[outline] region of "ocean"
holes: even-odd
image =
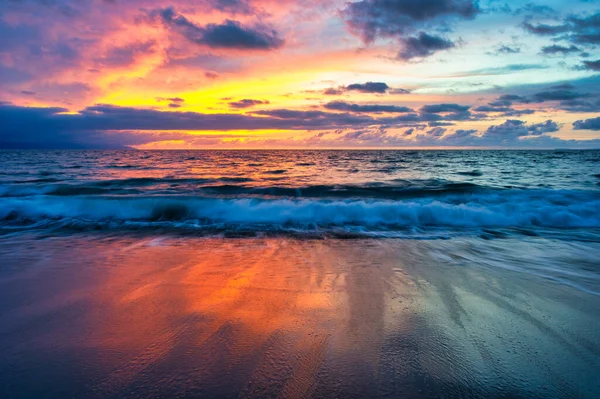
[[[0,232],[92,230],[108,232],[153,231],[200,235],[293,235],[315,237],[364,237],[442,238],[460,235],[491,236],[550,234],[568,238],[595,239],[600,225],[600,152],[596,151],[152,151],[71,151],[9,152],[0,152]]]
[[[600,151],[457,150],[321,151],[299,150],[131,151],[0,151],[0,396],[4,398],[123,397],[353,397],[600,398],[600,206]]]

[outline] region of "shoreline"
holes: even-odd
[[[0,238],[0,263],[7,265],[0,271],[0,353],[5,361],[0,374],[2,397],[155,397],[196,397],[200,395],[226,397],[325,397],[513,397],[596,397],[600,392],[600,379],[595,372],[600,365],[600,303],[597,262],[600,244],[533,238],[490,240],[465,237],[447,240],[357,239],[298,240],[291,238],[199,238],[78,235],[49,238],[17,236]]]

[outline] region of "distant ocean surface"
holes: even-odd
[[[325,151],[132,151],[0,151],[0,231],[5,234],[31,230],[102,231],[129,230],[231,236],[276,235],[398,237],[421,238],[476,234],[490,238],[516,234],[557,236],[597,241],[600,225],[600,151]]]

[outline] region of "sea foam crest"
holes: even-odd
[[[454,196],[441,196],[401,200],[358,198],[334,199],[296,199],[176,197],[81,196],[73,197],[48,196],[0,198],[0,218],[6,223],[21,221],[60,220],[131,222],[169,222],[186,223],[199,227],[216,223],[244,225],[258,229],[263,225],[305,228],[341,226],[361,226],[368,229],[386,229],[416,227],[538,227],[559,228],[600,227],[600,197],[595,193],[571,191],[524,191],[512,191]]]

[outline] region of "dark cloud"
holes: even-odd
[[[394,116],[376,117],[364,113],[350,112],[327,112],[315,110],[296,110],[286,109],[260,110],[245,114],[224,113],[220,114],[209,114],[175,111],[165,112],[152,109],[141,109],[100,104],[88,107],[75,114],[68,113],[62,108],[34,108],[3,104],[0,108],[0,118],[3,122],[3,126],[0,147],[7,148],[23,147],[108,148],[144,143],[159,140],[155,137],[186,138],[182,131],[279,129],[284,130],[319,130],[343,128],[363,128],[375,126],[400,127],[429,122],[448,122],[456,120],[471,120],[470,112],[456,112],[443,115],[432,113],[413,113],[409,112]],[[400,108],[379,108],[384,106],[373,106],[376,112],[393,110],[397,112],[405,110]],[[171,107],[180,105],[180,103],[170,102]],[[172,132],[170,136],[163,132]]]
[[[574,45],[566,46],[554,44],[554,45],[545,46],[541,48],[541,53],[547,55],[565,55],[574,53],[581,52],[580,48]]]
[[[226,20],[220,24],[208,24],[204,26],[200,26],[191,21],[184,16],[176,12],[172,6],[164,9],[154,10],[151,15],[156,16],[166,25],[190,41],[194,43],[212,48],[256,50],[266,50],[279,48],[284,44],[283,40],[279,38],[277,32],[264,26],[246,27],[242,26],[239,22],[231,20]]]
[[[465,106],[457,104],[451,104],[445,103],[447,104],[434,104],[426,105],[421,108],[421,113],[436,113],[457,112],[464,112],[469,110],[471,106]]]
[[[551,120],[546,120],[544,123],[533,124],[528,127],[529,135],[539,135],[549,133],[556,132],[560,130],[559,124]]]
[[[574,100],[562,101],[557,105],[560,109],[571,112],[600,112],[600,97],[592,100]]]
[[[538,35],[555,35],[561,33],[567,32],[569,27],[562,25],[557,25],[539,24],[535,25],[527,21],[522,24],[524,28],[531,33]]]
[[[458,111],[460,112],[449,113],[445,113],[447,114],[443,115],[442,119],[447,120],[456,121],[460,121],[477,120],[484,119],[488,116],[484,114],[473,114],[469,111]]]
[[[392,121],[392,118],[376,119],[370,116],[360,116],[347,113],[333,113],[318,111],[308,111],[281,109],[255,111],[253,116],[229,113],[215,114],[207,114],[192,112],[163,112],[158,110],[116,106],[101,104],[88,107],[75,114],[64,114],[68,110],[61,108],[34,108],[5,104],[0,107],[0,118],[6,125],[2,132],[13,132],[18,135],[18,131],[27,131],[33,128],[41,131],[50,130],[61,130],[65,132],[88,131],[145,131],[216,130],[259,129],[312,129],[354,125],[377,124]]]
[[[537,111],[533,109],[510,109],[503,112],[503,116],[508,117],[520,117],[526,115],[530,115],[536,113]]]
[[[474,111],[481,112],[506,112],[512,109],[509,107],[496,106],[492,106],[488,105],[489,106],[479,106],[475,108],[474,107]]]
[[[325,129],[339,127],[371,125],[380,123],[376,119],[366,116],[355,116],[345,113],[329,113],[314,111],[279,110],[256,112],[262,116],[256,116],[233,114],[206,114],[175,111],[171,112],[104,105],[97,105],[88,107],[76,114],[65,113],[68,109],[60,108],[44,108],[22,107],[9,104],[0,104],[0,118],[3,122],[0,138],[0,148],[118,148],[162,140],[189,138],[183,131],[190,130],[201,130],[280,129]]]
[[[600,44],[600,12],[596,12],[595,14],[582,16],[572,16],[567,18],[565,25],[570,26],[570,33],[569,38],[572,42],[582,44],[591,44],[593,45]]]
[[[499,125],[493,125],[487,128],[484,132],[480,134],[475,130],[458,130],[453,134],[444,136],[443,140],[448,144],[470,146],[477,146],[530,147],[544,147],[580,145],[585,145],[585,142],[572,142],[555,138],[548,135],[548,133],[557,132],[560,128],[559,124],[551,120],[535,124],[530,124],[521,120],[509,119]]]
[[[347,23],[352,30],[360,35],[365,42],[371,42],[379,37],[396,37],[413,33],[427,23],[435,22],[442,24],[454,19],[473,19],[479,12],[478,2],[474,0],[364,0],[356,2],[348,3],[343,13]]]
[[[340,95],[344,93],[344,90],[339,88],[328,88],[323,91],[323,94],[328,95]]]
[[[514,103],[519,103],[523,104],[553,102],[552,108],[556,109],[560,109],[571,112],[597,112],[600,108],[600,93],[596,92],[581,92],[580,88],[568,83],[564,83],[548,87],[544,90],[535,92],[529,87],[530,94],[526,95],[506,94],[489,103],[488,106],[482,106],[475,109],[476,111],[489,112],[507,112],[505,116],[518,116],[533,113],[535,110],[520,110],[511,108]],[[586,87],[595,88],[594,83],[587,83]]]
[[[514,94],[504,95],[489,103],[489,105],[496,106],[509,106],[515,103],[552,103],[548,107],[554,110],[562,110],[575,113],[590,112],[600,112],[600,75],[595,75],[576,80],[572,80],[567,83],[560,83],[544,88],[540,85],[530,85],[512,88],[521,94],[518,95]]]
[[[457,137],[462,137],[471,136],[478,132],[476,129],[459,129],[455,131],[454,135]]]
[[[348,113],[333,113],[318,111],[310,111],[283,109],[277,109],[273,110],[261,110],[252,113],[255,115],[268,116],[272,118],[254,118],[258,120],[265,119],[264,125],[286,126],[291,129],[307,129],[325,127],[355,126],[381,124],[381,120],[376,119],[370,116],[362,115],[356,115]]]
[[[569,112],[600,112],[600,90],[598,84],[600,77],[596,75],[577,80],[573,80],[568,83],[559,83],[545,88],[540,85],[529,85],[512,88],[520,94],[505,94],[488,103],[489,107],[496,108],[497,111],[502,111],[502,107],[510,107],[514,104],[551,103],[548,107],[554,110],[563,110]],[[506,116],[517,116],[531,113],[535,110],[515,109],[514,113],[507,113]],[[484,112],[490,112],[493,108],[478,108]]]
[[[558,123],[551,121],[531,125],[519,120],[507,120],[504,124],[492,126],[481,134],[473,130],[458,130],[453,133],[438,125],[424,132],[422,122],[432,115],[441,123],[442,117],[436,114],[405,114],[393,117],[379,118],[349,113],[333,113],[318,111],[304,111],[280,109],[255,111],[255,115],[225,114],[205,114],[175,111],[170,112],[103,105],[89,107],[76,114],[67,113],[65,108],[33,108],[2,104],[0,108],[0,119],[5,123],[0,136],[0,148],[117,148],[166,140],[181,140],[192,142],[195,138],[182,131],[259,129],[334,130],[354,130],[343,135],[341,141],[348,145],[363,143],[373,145],[414,145],[501,146],[589,147],[599,145],[600,140],[584,141],[569,141],[553,138],[547,134],[558,130]],[[387,133],[388,127],[413,127],[411,134],[396,136]],[[578,122],[577,126],[586,129],[597,125],[597,119]]]
[[[247,99],[242,99],[242,100],[231,102],[229,102],[229,106],[233,108],[237,108],[240,109],[253,107],[253,106],[269,104],[270,102],[265,100]]]
[[[156,139],[155,135],[142,136],[124,132],[117,134],[111,134],[107,132],[95,129],[91,129],[83,123],[80,115],[60,114],[69,110],[62,108],[38,108],[20,107],[9,104],[0,104],[0,118],[6,124],[3,128],[0,137],[0,148],[84,148],[107,149],[122,148],[128,145],[142,144]]]
[[[535,24],[528,20],[523,23],[523,27],[531,33],[543,36],[551,36],[558,40],[565,40],[575,44],[584,45],[596,45],[600,44],[600,11],[593,14],[571,15],[562,20],[560,24],[542,24],[544,23]]]
[[[500,100],[508,100],[514,102],[525,103],[529,102],[527,99],[521,96],[517,95],[506,94],[499,97]]]
[[[484,114],[473,114],[468,110],[469,106],[459,106],[455,104],[438,104],[440,105],[425,106],[420,109],[419,114],[409,113],[403,115],[390,118],[386,121],[389,124],[415,122],[425,122],[429,123],[433,122],[437,122],[439,127],[443,121],[444,122],[478,120],[488,116]],[[383,117],[381,121],[386,120]]]
[[[348,91],[357,91],[365,93],[380,93],[382,94],[388,91],[389,87],[386,83],[382,82],[367,82],[365,83],[358,83],[349,85],[344,88]]]
[[[551,90],[535,93],[532,97],[539,102],[550,101],[554,101],[573,100],[588,97],[590,95],[586,93],[582,93],[569,89],[555,88],[551,88]]]
[[[600,144],[600,140],[565,140],[548,135],[559,130],[559,125],[551,120],[536,124],[531,124],[518,120],[508,120],[499,125],[492,126],[481,133],[474,129],[459,129],[452,131],[443,127],[435,127],[426,131],[421,127],[412,127],[399,134],[392,134],[383,127],[369,127],[357,129],[339,136],[333,143],[343,146],[368,146],[372,147],[379,146],[437,146],[495,147],[518,148],[597,148]],[[333,142],[328,140],[328,144]]]
[[[157,96],[156,101],[160,102],[164,101],[168,101],[174,103],[182,103],[186,101],[182,98],[178,97],[162,98],[164,97],[158,97]]]
[[[524,97],[519,95],[509,94],[503,94],[505,95],[501,95],[498,99],[494,101],[489,103],[490,106],[497,107],[503,107],[509,106],[516,102],[517,103],[527,103],[531,102],[531,101]]]
[[[427,131],[427,135],[432,138],[437,138],[442,137],[447,130],[446,128],[440,127],[435,127]]]
[[[485,135],[497,138],[501,141],[509,139],[512,139],[529,136],[539,136],[546,133],[555,132],[559,130],[558,124],[552,120],[548,120],[542,123],[527,125],[526,122],[519,120],[506,120],[502,125],[492,125],[486,130]]]
[[[162,97],[157,97],[156,100],[158,102],[169,102],[168,106],[171,108],[180,108],[185,101],[183,98],[177,97],[164,98]]]
[[[559,130],[559,125],[550,119],[542,123],[532,124],[519,120],[510,119],[501,124],[491,126],[481,133],[474,129],[459,129],[452,131],[447,128],[439,127],[420,132],[415,129],[410,129],[397,136],[397,140],[403,140],[403,145],[426,146],[455,146],[478,147],[535,148],[560,148],[564,147],[579,148],[594,148],[600,144],[600,140],[565,140],[553,137],[548,134]]]
[[[342,101],[334,101],[328,103],[324,105],[324,108],[331,110],[351,112],[358,113],[402,113],[415,112],[410,108],[402,106],[388,105],[365,105],[353,104]]]
[[[500,56],[512,54],[516,54],[521,53],[521,47],[517,45],[507,45],[501,44],[497,46],[496,46],[492,52],[488,52],[487,54]]]
[[[454,46],[454,42],[432,33],[425,33],[425,29],[435,29],[447,32],[450,24],[457,20],[464,19],[473,19],[480,11],[477,0],[363,0],[361,1],[348,3],[342,13],[350,30],[359,36],[366,43],[370,43],[379,38],[390,38],[399,40],[403,48],[398,55],[400,59],[406,60],[418,57],[427,57],[438,51],[448,49]]]
[[[456,124],[452,122],[448,122],[432,121],[434,122],[429,122],[428,125],[430,127],[435,127],[442,126],[440,127],[447,126],[452,126]]]
[[[398,124],[404,125],[410,123],[416,123],[437,121],[441,121],[447,119],[437,114],[423,114],[410,113],[381,120],[387,124],[393,125]]]
[[[474,107],[474,111],[480,112],[491,113],[500,113],[504,116],[509,117],[515,117],[532,114],[536,112],[535,110],[531,109],[521,109],[523,110],[513,108],[505,105],[497,106],[491,104],[489,105]],[[492,103],[497,104],[497,101]]]
[[[429,34],[421,31],[417,36],[413,36],[402,39],[401,41],[404,47],[398,55],[398,58],[405,60],[410,60],[414,58],[422,58],[430,56],[439,51],[449,49],[456,46],[453,42],[447,39]]]
[[[595,117],[597,118],[593,118],[584,120],[579,120],[573,123],[573,126],[575,130],[600,130],[600,117]]]
[[[276,31],[257,28],[250,28],[242,27],[240,23],[232,20],[227,20],[222,24],[210,24],[205,27],[203,36],[201,42],[213,48],[257,49],[273,49],[281,47],[284,41],[278,37]]]
[[[586,69],[596,71],[600,71],[600,60],[596,60],[594,61],[583,61],[583,68]]]
[[[322,93],[326,95],[341,95],[349,91],[357,91],[362,93],[383,94],[389,93],[390,94],[409,94],[412,92],[410,90],[402,88],[392,88],[384,82],[367,82],[365,83],[357,83],[351,84],[347,86],[340,86],[336,88],[329,88],[325,89]]]

